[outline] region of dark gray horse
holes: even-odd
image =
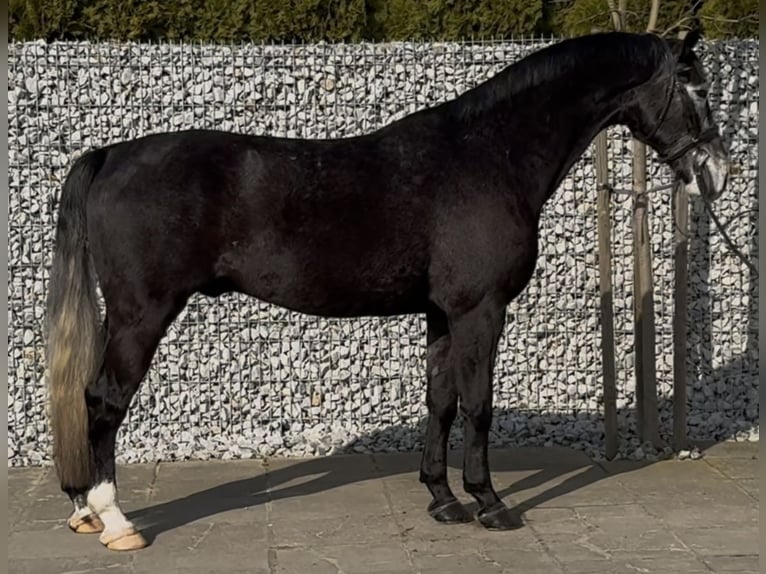
[[[544,204],[598,132],[619,123],[658,152],[678,177],[712,199],[724,191],[728,170],[728,156],[708,108],[705,77],[693,47],[699,35],[692,33],[683,41],[667,41],[653,35],[610,33],[567,40],[534,53],[452,101],[418,112],[365,136],[317,142],[197,130],[154,135],[90,151],[75,163],[63,187],[49,299],[49,360],[55,459],[62,487],[75,504],[69,524],[77,532],[103,531],[100,540],[111,549],[141,548],[146,542],[119,510],[115,485],[115,436],[164,332],[195,292],[212,295],[235,291],[308,314],[343,317],[424,313],[427,318],[427,404],[430,414],[420,476],[434,498],[427,509],[438,522],[465,522],[472,518],[447,485],[446,460],[447,435],[459,408],[465,419],[464,489],[479,502],[478,520],[489,529],[509,529],[520,524],[492,488],[487,452],[492,413],[492,370],[508,304],[526,287],[536,263],[539,219]],[[104,294],[106,314],[102,327],[96,300],[96,277]]]

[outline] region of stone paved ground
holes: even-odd
[[[524,510],[525,527],[511,532],[487,532],[476,523],[447,526],[434,523],[424,511],[429,496],[417,479],[419,454],[337,456],[321,459],[174,463],[120,467],[118,476],[123,507],[152,543],[147,549],[129,553],[112,553],[101,546],[95,535],[75,535],[64,526],[69,502],[58,490],[52,469],[9,469],[9,571],[15,573],[206,573],[233,572],[297,574],[492,573],[663,573],[758,572],[758,524],[757,443],[722,443],[706,450],[703,460],[650,463],[619,462],[595,464],[580,453],[561,448],[528,448],[491,451],[494,484],[508,503]],[[451,481],[460,493],[459,453],[452,453]]]

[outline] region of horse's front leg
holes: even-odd
[[[492,418],[492,377],[497,345],[503,329],[505,317],[505,305],[489,296],[470,311],[451,317],[450,326],[451,341],[449,362],[455,376],[456,385],[460,399],[460,411],[464,419],[464,457],[463,478],[465,491],[473,496],[479,504],[478,519],[486,528],[494,530],[506,530],[521,526],[521,522],[502,502],[492,486],[488,461],[488,439]]]

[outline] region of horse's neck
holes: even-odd
[[[645,71],[641,74],[627,72],[617,86],[591,86],[574,82],[567,85],[539,85],[514,96],[505,108],[499,106],[475,124],[500,149],[504,150],[510,161],[509,167],[522,177],[513,177],[514,181],[528,181],[529,188],[522,191],[528,198],[530,206],[539,213],[577,160],[583,155],[590,143],[601,130],[618,123],[625,123],[625,114],[636,95],[636,89],[652,77]]]
[[[548,177],[541,177],[538,189],[531,190],[534,194],[534,206],[539,213],[545,204],[555,192],[567,174],[582,156],[598,133],[612,125],[618,123],[621,113],[630,102],[625,90],[594,105],[587,105],[588,95],[572,96],[572,103],[568,111],[564,105],[557,112],[558,121],[552,121],[549,130],[539,130],[535,153],[547,156],[552,169],[540,172]]]

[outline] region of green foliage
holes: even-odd
[[[358,41],[363,37],[366,21],[365,0],[284,0],[280,2],[265,0],[256,0],[251,15],[251,22],[248,30],[250,38],[255,40],[274,41],[294,40],[309,42],[324,40],[333,42],[340,41]]]
[[[559,15],[558,25],[565,35],[581,35],[590,33],[593,28],[605,31],[614,29],[614,24],[607,0],[573,0]],[[694,18],[695,5],[699,0],[660,0],[656,31],[663,32],[675,26],[681,21],[690,21]],[[651,0],[628,0],[625,18],[622,24],[622,30],[633,32],[641,32],[646,31],[648,25],[651,6]]]
[[[536,30],[542,18],[542,0],[475,0],[439,2],[440,6],[439,15],[443,28],[443,34],[445,38],[464,38],[474,34],[486,37],[506,37],[524,34],[530,34]]]
[[[87,4],[83,11],[84,21],[89,36],[107,40],[117,39],[124,40],[147,40],[162,32],[165,22],[163,7],[168,7],[159,0],[95,0]]]
[[[8,8],[10,38],[43,38],[47,39],[72,35],[81,27],[78,11],[81,0],[10,0]]]
[[[706,37],[713,39],[726,37],[757,38],[759,33],[759,13],[758,0],[707,0],[698,14]]]
[[[559,0],[543,0],[542,15],[542,19],[538,27],[538,32],[547,36],[562,36],[562,27],[561,23],[568,6],[566,2]]]
[[[539,29],[543,15],[543,0],[424,0],[417,2],[410,0],[368,0],[368,8],[370,13],[367,37],[394,41],[411,39],[422,40],[452,40],[476,37],[508,37],[534,33]]]
[[[85,38],[95,40],[148,40],[175,39],[226,42],[251,40],[269,42],[292,41],[307,42],[324,41],[457,40],[471,38],[501,38],[538,33],[557,35],[579,35],[589,33],[592,29],[611,30],[613,26],[606,0],[9,0],[9,32],[12,40],[42,39],[55,40]],[[705,0],[700,11],[694,8],[704,0],[660,0],[660,11],[657,30],[662,32],[682,19],[697,16],[710,37],[756,36],[758,24],[757,0]],[[643,31],[647,26],[651,0],[627,0],[626,31]]]
[[[252,13],[252,0],[193,0],[198,6],[192,13],[174,18],[168,30],[168,38],[176,38],[224,41],[236,41],[248,39],[248,34]],[[188,22],[192,22],[196,25],[190,30],[186,28]],[[191,4],[192,0],[177,0]]]
[[[433,38],[437,25],[433,12],[434,0],[423,0],[419,2],[413,2],[409,0],[370,0],[371,15],[369,21],[369,28],[371,36],[375,38],[384,38],[394,41],[406,38],[414,39]]]

